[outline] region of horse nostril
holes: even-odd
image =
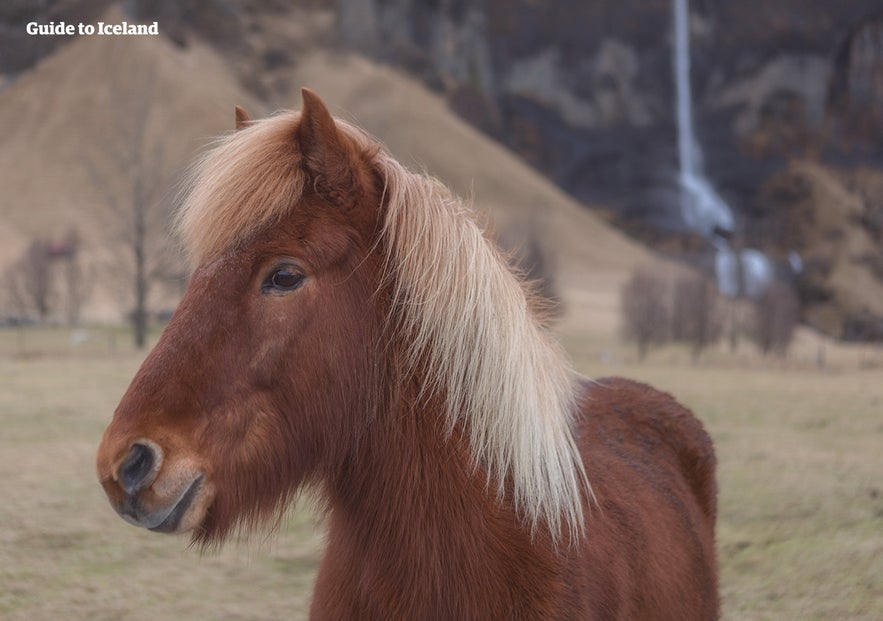
[[[124,490],[129,494],[134,494],[142,488],[146,478],[150,475],[154,468],[156,457],[152,448],[146,444],[134,443],[128,455],[119,468],[119,480]]]

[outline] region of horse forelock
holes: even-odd
[[[284,216],[302,195],[305,182],[298,155],[292,145],[297,118],[296,114],[281,114],[251,124],[247,129],[220,138],[193,165],[185,182],[183,199],[176,220],[176,227],[191,261],[195,265],[210,256],[220,253]]]
[[[221,137],[195,162],[184,181],[180,206],[174,223],[192,265],[229,250],[282,219],[294,209],[304,196],[308,181],[296,135],[301,116],[299,112],[284,111],[265,119],[250,122],[247,127]],[[337,126],[358,148],[367,152],[376,151],[365,133],[351,125],[338,120]]]
[[[563,353],[535,316],[523,283],[475,221],[471,209],[434,178],[411,173],[386,154],[379,154],[378,163],[386,182],[384,227],[381,234],[385,251],[385,281],[391,292],[390,322],[406,341],[406,370],[423,364],[427,374],[424,390],[444,396],[449,432],[461,423],[466,430],[476,462],[486,468],[490,482],[501,496],[509,479],[516,505],[534,529],[544,522],[556,540],[564,527],[575,536],[583,532],[583,499],[592,494],[572,431],[576,389],[576,375]]]

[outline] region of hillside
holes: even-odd
[[[112,198],[123,209],[132,196],[132,163],[127,160],[133,145],[139,140],[139,126],[144,128],[142,151],[145,162],[154,168],[145,179],[156,186],[153,198],[167,206],[174,196],[176,176],[210,136],[229,126],[233,101],[252,102],[212,52],[198,45],[182,51],[161,38],[81,37],[50,55],[0,93],[0,116],[16,122],[7,124],[0,150],[0,187],[4,188],[2,223],[12,241],[0,247],[0,271],[16,256],[34,235],[58,238],[74,226],[83,241],[85,263],[97,283],[85,315],[101,319],[117,319],[128,305],[129,286],[118,275],[128,269],[130,251],[125,248],[130,226],[126,214],[117,213],[107,205]],[[159,246],[166,230],[159,223],[157,239],[151,243]],[[156,220],[165,220],[162,208]]]
[[[215,51],[197,41],[179,48],[162,37],[139,38],[85,37],[56,50],[0,93],[0,115],[14,120],[0,146],[0,183],[5,195],[0,236],[0,269],[6,266],[34,235],[59,236],[75,225],[84,241],[84,254],[97,284],[86,316],[104,319],[118,318],[127,306],[127,284],[119,279],[114,266],[128,261],[124,225],[106,205],[109,194],[121,202],[131,195],[131,179],[119,160],[136,138],[137,119],[145,118],[144,152],[162,162],[153,176],[164,189],[159,195],[171,203],[176,176],[210,136],[230,130],[233,103],[244,104],[255,116],[265,113],[266,107],[247,93]],[[400,73],[352,55],[317,52],[300,57],[291,82],[290,108],[299,106],[298,86],[307,84],[319,92],[338,115],[353,120],[381,139],[397,157],[450,183],[460,194],[473,197],[477,209],[488,212],[494,228],[516,245],[529,241],[528,229],[535,231],[533,240],[558,269],[563,301],[577,314],[594,307],[606,317],[615,309],[617,287],[630,265],[648,259],[645,252],[593,216],[512,155],[458,119],[440,99]],[[153,306],[170,304],[169,293],[157,290]]]
[[[808,322],[828,333],[852,340],[880,340],[883,336],[883,255],[879,240],[883,218],[883,206],[880,202],[883,176],[879,170],[865,168],[847,172],[808,161],[794,161],[762,187],[766,212],[763,235],[774,238],[787,247],[797,248],[802,258],[803,268],[798,284],[802,298],[808,301],[806,315]]]

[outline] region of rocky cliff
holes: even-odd
[[[671,56],[671,2],[667,0],[625,0],[617,2],[554,1],[415,2],[406,0],[344,0],[341,4],[341,32],[345,41],[370,53],[406,66],[443,91],[463,115],[512,147],[576,195],[590,203],[608,205],[617,212],[675,224],[663,193],[676,165],[674,149],[674,92]],[[691,3],[692,76],[696,124],[712,180],[740,212],[750,216],[758,199],[759,182],[789,157],[821,152],[833,158],[848,157],[860,145],[862,157],[880,157],[883,145],[865,142],[872,130],[883,131],[883,9],[877,0],[803,0],[720,2],[706,0]]]
[[[878,178],[883,161],[883,9],[878,0],[747,0],[739,2],[693,1],[689,19],[694,122],[709,178],[736,214],[736,245],[758,247],[782,265],[791,252],[807,254],[806,272],[795,275],[810,321],[827,332],[847,337],[881,336],[881,330],[855,327],[881,323],[868,317],[883,317],[883,289],[879,267],[883,256],[883,238],[877,222],[883,196],[877,191],[851,191],[857,167],[864,178]],[[621,226],[653,245],[671,251],[701,251],[703,242],[683,232],[676,172],[675,97],[672,64],[672,4],[670,0],[621,0],[617,2],[506,0],[418,2],[407,0],[344,0],[339,4],[342,40],[366,53],[404,65],[443,92],[459,113],[514,150],[584,203],[603,206]],[[836,185],[853,198],[851,211],[822,202],[831,197],[820,190],[794,194],[792,202],[775,189],[791,183],[815,188]],[[835,261],[812,222],[835,221],[844,241]],[[798,223],[785,235],[776,234],[783,221]],[[843,261],[851,267],[843,271],[819,267]],[[860,281],[866,292],[860,295],[846,294]]]

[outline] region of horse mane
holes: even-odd
[[[234,247],[282,219],[301,199],[306,181],[300,154],[295,147],[296,141],[297,113],[278,113],[269,118],[249,123],[248,129],[220,136],[194,164],[184,180],[181,205],[174,224],[193,266]]]
[[[471,209],[436,179],[408,171],[361,130],[338,119],[337,126],[363,153],[367,153],[384,182],[384,214],[378,247],[384,253],[382,286],[391,293],[389,325],[402,331],[406,352],[404,374],[413,373],[419,363],[427,373],[424,395],[438,395],[444,400],[448,433],[462,424],[477,465],[484,467],[500,498],[509,483],[516,508],[534,530],[545,523],[554,541],[559,539],[563,527],[575,535],[583,533],[583,497],[592,494],[572,432],[577,377],[565,356],[534,315],[524,285],[475,221]],[[189,189],[176,221],[191,261],[200,262],[231,248],[279,220],[297,206],[307,182],[296,140],[299,113],[283,112],[224,137],[198,161],[190,176]]]
[[[515,505],[525,513],[534,529],[542,519],[555,537],[559,535],[562,518],[572,531],[582,532],[582,487],[586,482],[581,460],[571,432],[575,390],[574,373],[562,353],[533,315],[524,288],[505,260],[480,230],[468,207],[436,179],[409,172],[387,155],[379,162],[388,187],[384,232],[387,266],[391,276],[395,317],[408,335],[409,364],[425,361],[434,385],[427,386],[446,397],[448,431],[464,422],[476,460],[487,467],[502,496],[506,476],[511,476]]]

